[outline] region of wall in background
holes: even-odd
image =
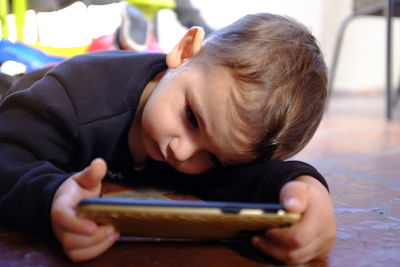
[[[343,42],[335,83],[336,90],[349,91],[383,91],[385,87],[386,81],[386,23],[385,18],[381,17],[365,16],[359,16],[351,21],[346,30]],[[322,23],[324,29],[321,36],[322,47],[325,53],[328,64],[331,64],[333,54],[334,44],[336,40],[339,27],[343,19],[352,13],[353,0],[344,0],[340,1],[330,0],[324,0],[323,20]],[[393,29],[393,83],[398,83],[400,57],[399,50],[399,21],[395,18]]]
[[[227,25],[248,13],[267,12],[291,16],[309,27],[318,40],[325,55],[327,66],[331,65],[334,44],[341,21],[352,12],[352,0],[245,0],[192,0],[193,4],[198,7],[209,24],[216,29]],[[384,17],[364,17],[356,19],[350,23],[345,36],[335,82],[335,90],[352,91],[383,91],[385,84],[386,29]],[[121,4],[113,4],[105,6],[92,6],[88,8],[79,2],[67,8],[56,12],[44,13],[35,16],[32,12],[28,13],[26,37],[33,43],[37,37],[36,26],[39,22],[41,40],[45,45],[56,46],[68,45],[75,46],[87,45],[92,38],[113,33],[120,22],[120,12]],[[160,12],[160,22],[159,27],[161,47],[168,52],[184,33],[185,29],[177,22],[174,12],[166,10]],[[393,62],[395,75],[393,80],[397,83],[400,70],[400,64],[399,42],[400,22],[396,21],[394,27],[394,51]]]

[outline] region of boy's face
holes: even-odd
[[[223,164],[236,164],[248,161],[249,160],[239,155],[242,146],[238,140],[244,140],[242,136],[238,135],[239,131],[235,131],[236,125],[227,119],[229,110],[233,108],[230,96],[234,84],[231,76],[221,67],[207,67],[207,71],[197,63],[189,62],[175,69],[170,69],[160,81],[153,91],[144,107],[142,118],[142,139],[147,155],[156,160],[166,162],[179,171],[194,174],[203,172],[216,166],[219,162]]]

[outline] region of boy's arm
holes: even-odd
[[[99,226],[90,221],[78,218],[75,213],[75,207],[82,198],[99,196],[101,180],[105,176],[106,170],[105,162],[97,159],[88,167],[82,171],[76,173],[67,171],[70,167],[74,155],[84,156],[75,150],[75,143],[79,133],[74,127],[74,112],[62,87],[54,78],[47,77],[37,83],[40,89],[34,90],[28,89],[8,97],[0,108],[0,209],[1,213],[0,224],[6,225],[14,229],[35,232],[53,232],[60,242],[65,252],[72,261],[80,261],[92,258],[100,254],[110,247],[119,236],[112,226],[106,225]],[[48,93],[37,93],[47,88],[52,91]],[[41,98],[51,97],[48,102]]]
[[[10,94],[0,103],[0,212],[0,224],[5,224],[19,230],[42,231],[51,232],[49,215],[51,203],[55,191],[66,179],[87,166],[94,157],[109,159],[115,151],[115,146],[126,127],[126,123],[132,116],[132,101],[130,102],[132,92],[130,84],[123,78],[115,79],[114,74],[121,78],[121,72],[109,72],[121,63],[122,67],[135,61],[136,57],[127,55],[127,53],[94,53],[74,57],[58,64],[42,79],[43,71],[28,74],[21,79],[10,89]],[[152,56],[161,62],[164,56]],[[147,62],[144,56],[138,64]],[[126,77],[138,77],[127,72]],[[115,113],[118,119],[114,120]]]
[[[73,147],[77,131],[74,127],[74,112],[62,87],[57,81],[51,78],[46,78],[37,85],[50,92],[41,92],[27,89],[7,97],[0,106],[0,223],[19,230],[51,233],[49,214],[52,199],[55,192],[61,183],[74,173],[63,170],[62,166],[66,166],[74,152]],[[62,106],[58,104],[62,102],[68,103]]]

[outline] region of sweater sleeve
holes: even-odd
[[[58,81],[51,76],[47,76],[29,88],[9,95],[0,106],[0,223],[19,230],[47,232],[51,231],[49,215],[53,196],[60,184],[72,174],[67,172],[62,166],[66,166],[74,152],[73,150],[75,139],[78,134],[74,120],[74,110],[64,89]]]
[[[226,169],[218,169],[207,174],[207,178],[213,181],[217,181],[213,187],[204,188],[200,194],[207,198],[226,200],[259,202],[278,203],[281,189],[287,183],[303,175],[309,175],[320,181],[324,186],[328,188],[326,181],[316,169],[306,163],[299,161],[284,161],[274,160],[260,163],[244,165]]]
[[[102,157],[108,164],[109,169],[117,172],[130,168],[131,160],[127,145],[127,133],[143,88],[158,73],[166,69],[164,54],[139,54],[126,51],[108,51],[80,55],[58,64],[41,79],[25,90],[24,85],[31,83],[23,80],[10,89],[10,93],[0,105],[0,224],[7,225],[19,230],[42,231],[50,232],[50,212],[53,196],[60,184],[73,174],[88,166],[93,158]]]
[[[305,162],[297,161],[291,161],[271,160],[269,161],[236,166],[228,168],[217,168],[202,174],[194,175],[190,175],[179,173],[163,163],[157,162],[148,162],[150,163],[142,175],[145,182],[150,184],[177,190],[187,193],[191,193],[196,195],[203,199],[210,200],[277,203],[279,201],[279,195],[282,188],[285,184],[303,175],[308,175],[313,177],[322,183],[328,189],[328,185],[322,175],[313,167]]]

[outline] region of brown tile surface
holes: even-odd
[[[366,103],[357,103],[357,112],[352,112],[352,102],[348,100],[347,105],[340,101],[340,111],[333,103],[314,139],[297,157],[314,165],[324,174],[330,185],[338,223],[336,243],[328,258],[328,266],[400,266],[400,120],[398,116],[392,121],[385,120],[382,111],[373,106],[368,105],[370,99],[366,99]],[[367,116],[362,113],[362,109],[367,110]]]

